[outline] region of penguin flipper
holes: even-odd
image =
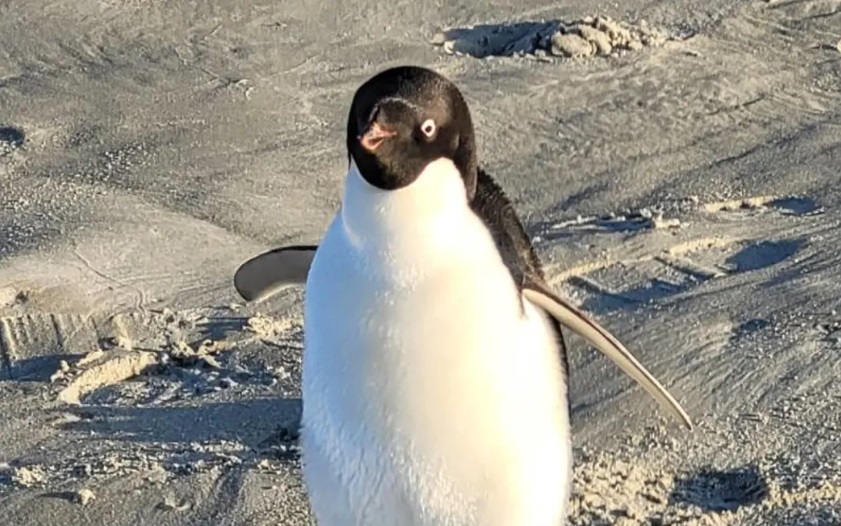
[[[253,257],[241,265],[234,274],[234,286],[241,297],[250,302],[266,299],[283,289],[292,286],[302,286],[306,283],[307,275],[317,247],[312,245],[300,245],[277,248]]]
[[[617,338],[577,308],[554,293],[546,284],[530,279],[523,287],[524,298],[543,310],[561,324],[578,334],[610,359],[639,384],[653,397],[688,428],[692,429],[693,425],[687,413],[668,391],[660,383],[626,348]]]

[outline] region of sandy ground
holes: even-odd
[[[338,203],[345,165],[344,120],[354,89],[385,66],[409,63],[431,66],[457,81],[472,106],[484,164],[513,197],[557,287],[621,337],[685,405],[699,425],[685,432],[605,359],[574,340],[571,379],[576,467],[572,525],[841,525],[841,184],[841,0],[546,2],[327,2],[81,0],[77,2],[6,0],[0,7],[0,521],[14,526],[88,525],[296,525],[310,522],[300,482],[295,430],[300,409],[301,291],[296,289],[257,306],[239,305],[230,277],[243,260],[274,245],[317,241]]]

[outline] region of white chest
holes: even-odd
[[[453,195],[426,207],[423,182],[447,185],[446,174],[425,174],[404,193],[377,193],[349,175],[344,209],[328,230],[311,268],[306,290],[302,441],[306,481],[313,508],[322,526],[347,525],[558,525],[566,507],[569,471],[569,439],[564,386],[555,343],[544,317],[527,302],[523,311],[514,285],[481,221]],[[401,222],[395,214],[397,206],[414,212],[413,222]]]

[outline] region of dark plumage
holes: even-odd
[[[429,162],[441,157],[450,158],[462,174],[468,198],[472,199],[476,189],[476,174],[478,165],[472,121],[467,105],[458,89],[444,77],[428,69],[410,66],[402,66],[385,70],[372,77],[357,90],[352,103],[347,122],[347,145],[349,157],[353,157],[364,178],[375,187],[391,190],[410,185]],[[396,136],[387,141],[375,152],[367,151],[360,143],[359,138],[375,122],[393,130]],[[438,127],[433,137],[424,137],[418,130],[424,119],[432,119]]]
[[[493,238],[503,260],[519,290],[529,283],[542,283],[544,279],[543,267],[525,230],[512,204],[502,189],[482,168],[478,168],[477,190],[470,207],[486,224]],[[569,370],[568,363],[567,348],[560,324],[556,319],[550,318],[550,322],[556,332],[560,354],[565,372]]]

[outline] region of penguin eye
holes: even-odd
[[[422,132],[427,138],[431,138],[437,130],[436,124],[433,119],[428,119],[424,121],[420,128]]]

